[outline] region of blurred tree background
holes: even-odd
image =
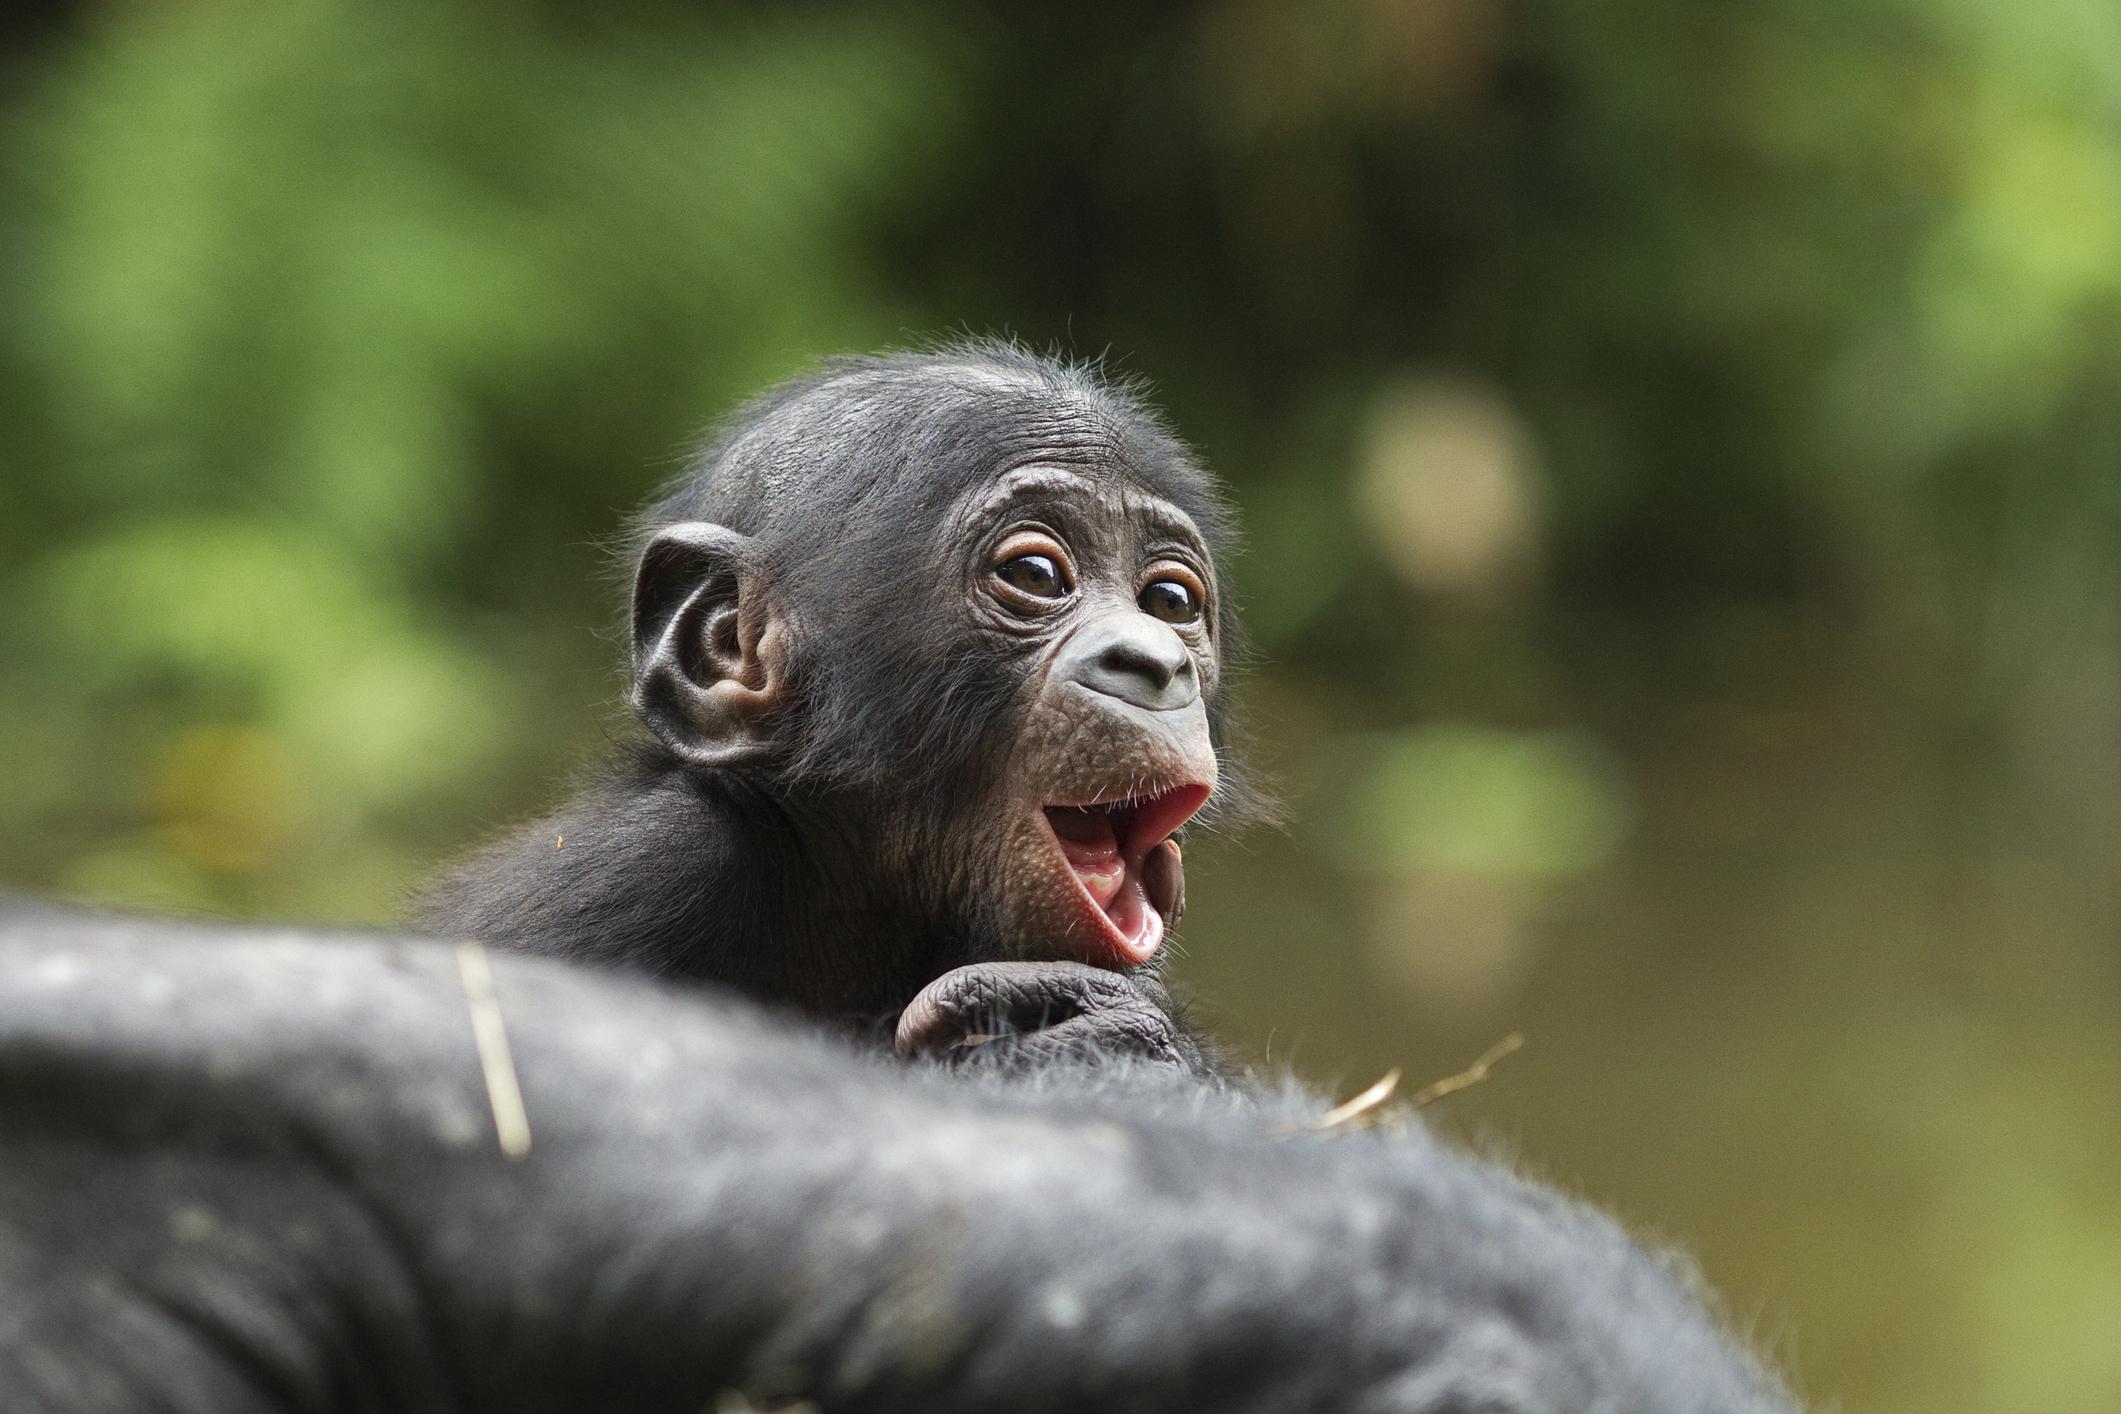
[[[1246,1049],[1351,1088],[1396,1064],[1417,1080],[1447,1074],[1512,1029],[1529,1043],[1439,1119],[1696,1250],[1733,1310],[1820,1401],[1879,1414],[2113,1414],[2121,1399],[2121,15],[2113,0],[1327,0],[1025,6],[189,0],[17,7],[0,40],[0,880],[80,899],[227,916],[384,921],[441,855],[543,801],[620,726],[610,536],[716,412],[821,353],[900,345],[954,329],[1006,332],[1153,377],[1160,400],[1233,485],[1251,532],[1236,574],[1260,652],[1247,694],[1253,734],[1290,807],[1288,828],[1197,846],[1183,973]]]

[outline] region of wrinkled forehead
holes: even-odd
[[[971,487],[961,495],[955,519],[962,525],[991,526],[1057,506],[1097,511],[1112,521],[1126,521],[1154,535],[1207,549],[1200,527],[1182,507],[1131,475],[1127,466],[1115,459],[1069,463],[1040,460],[1006,469],[989,484]]]
[[[955,513],[988,520],[1008,515],[1014,506],[1066,502],[1084,510],[1091,508],[1201,542],[1202,530],[1185,506],[1188,499],[1213,497],[1205,476],[1187,462],[1182,449],[1136,413],[1075,387],[1043,381],[1013,370],[957,369],[956,397],[942,418],[954,426],[947,440],[967,454],[932,490],[947,499]]]

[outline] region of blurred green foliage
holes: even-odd
[[[381,921],[442,853],[541,800],[616,727],[615,583],[599,547],[714,413],[818,354],[993,329],[1153,375],[1175,419],[1232,481],[1252,534],[1237,576],[1262,657],[1248,693],[1257,744],[1290,801],[1289,829],[1199,848],[1185,967],[1234,1035],[1324,1079],[1447,1072],[1517,1027],[1531,1043],[1443,1116],[1685,1240],[1815,1395],[1886,1414],[2121,1409],[2121,571],[2121,11],[2108,0],[1559,0],[1208,0],[1176,7],[736,6],[196,2],[161,6],[42,5],[5,20],[0,104],[0,879],[85,899],[231,914]]]

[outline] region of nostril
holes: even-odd
[[[1175,662],[1140,645],[1128,643],[1116,643],[1106,647],[1098,656],[1098,666],[1107,672],[1141,677],[1158,689],[1168,686],[1178,677],[1190,670],[1190,659],[1182,655]]]

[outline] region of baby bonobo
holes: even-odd
[[[1019,1060],[1115,1051],[1213,1071],[1160,981],[1165,941],[1184,899],[1178,832],[1210,802],[1231,799],[1219,687],[1235,624],[1215,561],[1230,524],[1211,477],[1131,392],[1003,344],[974,344],[939,353],[841,361],[773,390],[746,408],[637,523],[630,703],[650,734],[554,814],[487,847],[431,892],[423,921],[435,931],[725,984],[863,1033],[892,1035],[901,1053]]]

